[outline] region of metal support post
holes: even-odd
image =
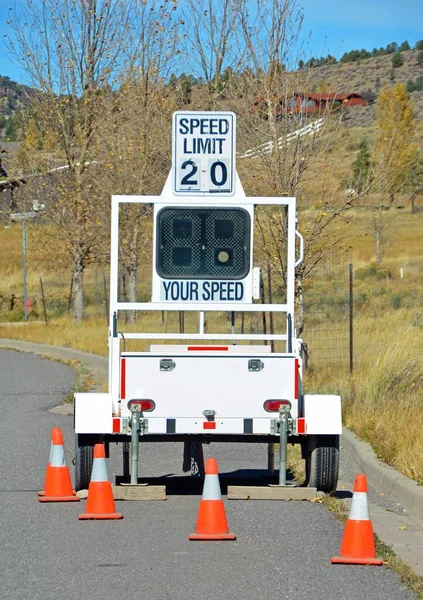
[[[274,450],[274,444],[269,442],[268,447],[268,474],[270,475],[274,475],[274,470],[275,472],[274,465],[274,459],[275,455]]]
[[[125,481],[129,480],[130,476],[129,461],[129,449],[130,445],[129,442],[124,442],[122,445],[122,449],[123,471],[123,477]]]
[[[282,405],[279,410],[280,418],[280,456],[279,479],[279,486],[286,486],[286,474],[287,452],[287,422],[288,414],[289,410],[287,406]]]
[[[139,450],[139,437],[140,421],[141,407],[135,404],[131,409],[132,413],[131,422],[131,468],[130,481],[131,485],[136,485],[138,482],[138,472]]]

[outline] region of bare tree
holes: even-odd
[[[223,94],[226,82],[225,73],[229,73],[234,66],[240,63],[240,57],[235,54],[235,39],[237,31],[237,1],[231,0],[186,0],[183,23],[186,31],[186,54],[195,74],[203,79],[207,87],[207,110],[216,110]]]
[[[37,3],[27,0],[22,0],[19,11],[15,9],[11,24],[15,39],[9,38],[9,48],[24,68],[32,85],[38,89],[38,95],[32,106],[32,112],[40,130],[44,162],[42,168],[55,169],[56,186],[49,207],[50,216],[55,224],[58,238],[67,240],[65,245],[71,257],[73,284],[73,315],[76,320],[82,319],[84,310],[83,277],[85,269],[94,258],[105,211],[103,193],[99,186],[93,184],[93,166],[102,160],[102,150],[98,143],[106,104],[113,101],[113,89],[119,72],[128,58],[128,48],[123,42],[128,31],[131,31],[131,13],[135,4],[134,0],[41,0]],[[38,169],[37,157],[33,156],[34,167]]]
[[[297,321],[300,335],[303,325],[303,279],[322,258],[325,244],[331,245],[337,241],[325,238],[325,232],[334,220],[350,207],[352,199],[337,193],[326,183],[324,172],[319,178],[319,191],[307,192],[306,188],[314,178],[319,158],[333,146],[342,117],[341,111],[335,111],[334,103],[330,101],[321,104],[316,113],[312,114],[308,95],[312,77],[311,68],[296,69],[302,54],[299,38],[303,17],[302,10],[296,0],[257,1],[254,11],[247,0],[238,3],[238,17],[242,35],[242,45],[239,54],[245,57],[243,68],[232,89],[232,99],[238,115],[238,138],[239,144],[238,167],[250,193],[258,195],[282,195],[297,196],[299,209],[306,209],[320,196],[321,210],[308,214],[305,238],[305,261],[297,270],[296,288],[299,317]],[[258,221],[258,243],[266,260],[280,279],[281,287],[285,287],[285,251],[286,227],[284,211],[270,211]]]
[[[133,15],[133,21],[136,25],[136,36],[130,46],[133,50],[128,66],[121,75],[115,103],[109,105],[109,111],[101,137],[107,166],[107,187],[120,194],[159,194],[170,168],[172,112],[178,108],[171,88],[167,83],[179,52],[178,29],[174,11],[153,1],[139,3]],[[128,282],[129,302],[135,302],[137,298],[137,278],[139,270],[151,255],[151,211],[144,205],[128,205],[121,209],[119,256],[123,275]],[[136,316],[132,311],[129,318],[132,322]]]

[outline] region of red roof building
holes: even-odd
[[[363,97],[358,93],[352,92],[350,93],[309,93],[311,94],[295,93],[292,97],[284,96],[279,97],[275,102],[275,111],[277,117],[286,116],[292,114],[311,114],[324,112],[328,110],[332,110],[354,106],[363,106],[367,104]],[[262,117],[266,118],[266,110],[264,98],[258,98],[254,104],[253,111],[262,113]]]

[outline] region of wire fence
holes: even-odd
[[[340,249],[334,249],[315,270],[312,276],[305,282],[304,291],[304,330],[303,337],[307,347],[307,367],[314,369],[320,366],[336,366],[352,370],[353,366],[353,340],[352,333],[353,329],[352,276],[351,252]]]
[[[311,369],[330,366],[353,369],[352,308],[352,279],[351,252],[335,248],[324,259],[304,283],[304,330],[302,336],[307,347],[306,366]],[[28,320],[44,320],[46,324],[59,317],[72,314],[72,302],[73,298],[72,281],[70,277],[62,278],[60,282],[49,278],[45,279],[34,273],[29,277],[27,294],[23,294],[21,280],[8,293],[0,289],[0,321],[5,322]],[[104,319],[105,325],[108,321],[109,287],[109,265],[91,265],[84,278],[84,302],[86,314]],[[284,327],[273,320],[278,316],[265,313],[236,315],[236,322],[232,323],[238,333],[271,333]],[[179,323],[166,315],[158,314],[154,326],[161,325],[157,330],[190,330],[188,319],[186,323],[183,314]],[[269,286],[269,274],[264,267],[262,274],[261,302],[272,302],[272,292]],[[127,283],[122,275],[119,281],[119,296],[125,299],[127,295]],[[275,346],[272,342],[273,350],[284,351],[282,343]],[[210,327],[214,318],[220,315],[209,315]],[[128,314],[124,313],[124,322],[128,321]],[[227,323],[225,329],[231,329],[231,323]]]

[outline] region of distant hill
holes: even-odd
[[[30,105],[32,97],[34,96],[35,90],[27,86],[19,84],[8,77],[0,75],[0,141],[15,141],[17,130],[16,120],[20,112],[26,109]]]
[[[327,90],[339,92],[358,92],[375,101],[383,86],[403,83],[411,89],[410,82],[422,81],[423,73],[423,64],[419,64],[418,58],[419,50],[402,51],[403,65],[393,68],[393,54],[362,59],[354,62],[340,62],[333,64],[327,64],[311,69],[310,75],[311,91]],[[346,122],[349,126],[367,127],[372,125],[376,117],[375,104],[365,107],[357,107],[349,111],[349,117]],[[415,104],[416,121],[423,122],[423,90],[410,92]]]
[[[371,127],[376,121],[376,100],[383,86],[404,83],[414,101],[416,121],[423,125],[423,70],[422,55],[423,49],[417,48],[389,54],[365,57],[348,62],[343,61],[320,64],[328,59],[319,59],[316,66],[299,70],[295,73],[302,79],[301,74],[306,75],[308,92],[358,92],[366,98],[368,105],[364,107],[354,107],[349,109],[344,120],[344,125],[348,127]],[[0,143],[15,142],[17,138],[20,112],[28,108],[35,93],[34,89],[16,82],[5,76],[0,76]],[[188,100],[187,109],[203,109],[203,96],[202,89],[204,84],[188,75],[181,75],[191,82],[192,89],[192,105]],[[393,57],[400,54],[402,64],[394,66],[395,61]],[[359,54],[366,51],[355,52]]]

